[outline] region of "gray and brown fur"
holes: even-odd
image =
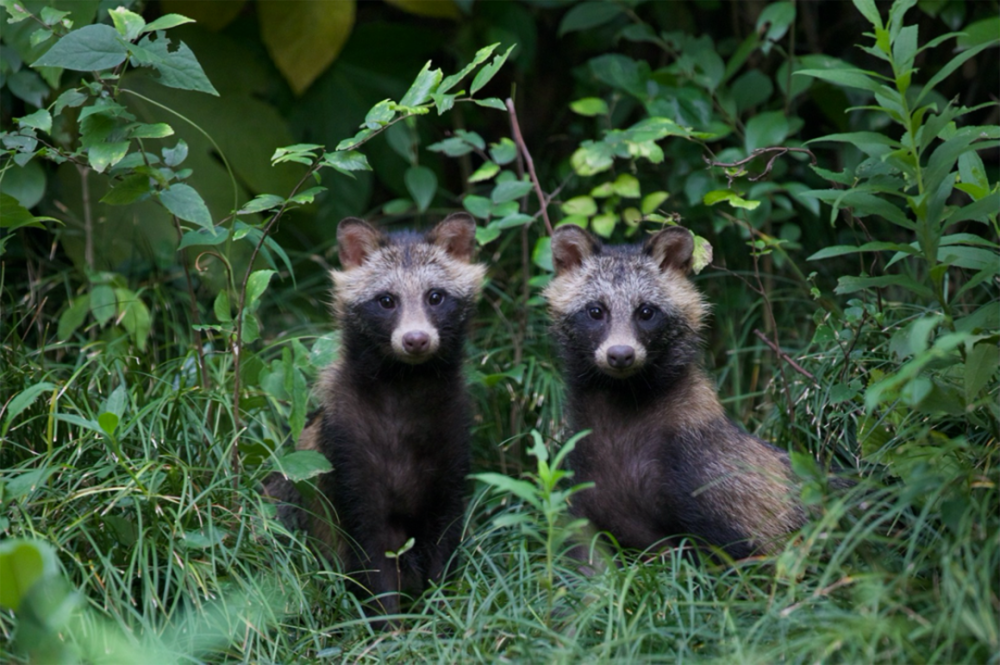
[[[338,228],[338,247],[343,270],[333,271],[335,317],[342,331],[339,359],[322,373],[319,385],[321,407],[303,431],[296,448],[320,450],[330,461],[334,470],[319,477],[317,497],[305,502],[291,483],[280,476],[269,483],[266,492],[283,503],[278,514],[291,528],[304,528],[320,541],[326,552],[336,555],[359,588],[376,598],[376,609],[391,614],[399,612],[399,592],[420,592],[429,580],[438,579],[459,541],[464,508],[465,480],[469,471],[471,410],[462,368],[467,329],[486,269],[471,261],[475,243],[475,223],[467,214],[454,214],[423,235],[411,232],[384,234],[360,219],[343,219]],[[399,551],[411,537],[415,545],[396,560],[385,553]]]
[[[596,530],[608,532],[624,547],[643,549],[666,546],[685,536],[724,550],[735,559],[771,551],[803,523],[804,511],[790,492],[791,476],[787,454],[742,430],[726,417],[712,382],[700,366],[700,333],[708,308],[688,277],[694,248],[692,234],[680,227],[665,228],[640,245],[606,246],[580,227],[566,225],[556,229],[551,244],[556,274],[545,293],[563,361],[568,394],[568,419],[572,431],[591,430],[568,458],[574,472],[574,483],[592,481],[596,485],[574,496],[572,510],[588,519]]]

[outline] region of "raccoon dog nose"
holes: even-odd
[[[427,332],[419,331],[409,331],[404,334],[402,338],[402,343],[404,348],[407,353],[417,355],[427,352],[430,346],[430,337]]]
[[[624,345],[615,345],[607,349],[607,360],[609,365],[616,369],[624,369],[629,367],[634,363],[635,357],[635,351],[632,346]]]

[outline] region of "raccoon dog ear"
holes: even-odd
[[[598,252],[601,247],[600,242],[584,229],[574,224],[566,224],[555,229],[551,242],[551,247],[554,267],[557,275],[572,271],[579,267],[585,259]]]
[[[376,250],[382,244],[383,238],[381,233],[365,221],[357,218],[350,217],[344,219],[339,223],[337,231],[337,241],[340,260],[344,269],[350,269],[360,266],[372,252]]]
[[[662,272],[670,269],[679,271],[683,274],[687,274],[691,271],[694,246],[693,236],[690,231],[682,227],[672,226],[663,229],[650,237],[646,242],[643,249],[646,254],[652,257]]]
[[[450,215],[438,224],[426,234],[426,241],[442,248],[452,257],[465,262],[470,261],[475,249],[475,238],[476,224],[472,217],[465,213],[455,213]]]

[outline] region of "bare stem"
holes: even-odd
[[[520,152],[523,156],[538,199],[547,233],[551,236],[553,232],[553,228],[547,213],[548,198],[544,194],[537,176],[532,158],[524,141],[518,121],[513,101],[510,97],[506,101],[506,106],[510,114],[514,137],[515,142]]]

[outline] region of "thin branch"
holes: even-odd
[[[261,236],[248,260],[247,268],[240,286],[236,311],[236,325],[232,343],[232,349],[234,357],[233,415],[234,419],[234,438],[232,454],[232,461],[234,476],[234,483],[240,467],[239,449],[238,448],[240,423],[239,406],[239,399],[241,388],[241,373],[240,368],[242,345],[242,329],[246,292],[249,279],[253,271],[253,265],[262,248],[270,231],[283,214],[288,206],[290,198],[294,196],[303,185],[319,167],[318,158],[297,183],[289,196],[267,223],[262,230]]]
[[[747,158],[731,162],[722,162],[703,157],[704,161],[710,166],[726,168],[739,168],[768,153],[774,153],[768,161],[763,172],[747,179],[751,182],[755,182],[770,174],[774,164],[778,158],[790,152],[799,152],[808,154],[813,165],[817,164],[817,159],[814,153],[809,149],[783,146],[772,146],[772,147],[754,149]],[[727,174],[728,186],[730,186],[739,173]]]
[[[782,360],[787,363],[795,370],[812,381],[815,385],[817,383],[815,377],[809,372],[803,368],[794,360],[783,351],[763,333],[758,329],[754,329],[754,334],[760,339]]]
[[[506,101],[506,106],[509,112],[511,120],[515,142],[524,159],[537,196],[545,225],[547,233],[551,236],[553,232],[553,228],[547,213],[548,200],[543,191],[537,176],[532,158],[524,141],[517,118],[513,100],[509,97]]]

